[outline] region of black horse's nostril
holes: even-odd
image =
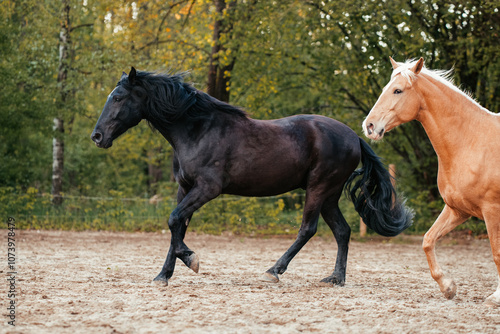
[[[369,135],[371,135],[373,131],[374,126],[373,123],[369,123],[367,126],[367,131]]]
[[[92,140],[97,144],[98,144],[102,141],[102,137],[103,137],[101,133],[99,132],[94,132],[91,137]]]

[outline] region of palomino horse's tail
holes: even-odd
[[[391,177],[389,173],[378,157],[371,148],[364,140],[360,138],[360,142],[362,153],[361,161],[363,165],[362,168],[358,169],[350,176],[345,185],[345,189],[348,197],[353,201],[355,208],[367,226],[382,236],[396,236],[412,224],[413,215],[413,211],[405,206],[405,201],[398,198],[391,182]],[[353,185],[352,184],[358,176],[362,176]]]

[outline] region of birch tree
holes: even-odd
[[[52,189],[53,203],[57,205],[61,204],[63,199],[62,195],[63,187],[64,155],[64,121],[63,114],[60,110],[63,109],[66,104],[68,97],[67,81],[68,77],[68,69],[70,58],[71,36],[70,37],[71,29],[70,12],[71,8],[68,0],[63,0],[61,12],[61,24],[59,36],[59,62],[57,79],[60,96],[59,111],[54,118],[53,131],[54,129],[53,145],[52,149],[53,153],[52,176]]]

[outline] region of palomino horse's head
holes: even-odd
[[[378,100],[363,123],[363,130],[366,136],[374,140],[378,140],[382,138],[384,134],[400,124],[408,122],[416,118],[421,107],[421,98],[415,88],[415,80],[422,69],[424,61],[422,57],[416,62],[401,64],[396,62],[390,57],[393,68],[393,72],[391,76],[391,80],[384,88]]]
[[[111,147],[114,140],[130,128],[138,124],[143,119],[143,108],[146,95],[143,88],[134,84],[136,79],[136,71],[133,66],[129,74],[123,73],[123,74],[116,88],[110,93],[104,106],[103,110],[91,135],[91,139],[95,142],[96,146],[103,148],[107,148]]]

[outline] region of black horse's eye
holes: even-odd
[[[401,94],[402,92],[403,91],[399,89],[395,89],[394,92],[394,94]]]
[[[116,102],[120,102],[122,99],[120,97],[116,96],[112,98],[114,99],[113,100]]]

